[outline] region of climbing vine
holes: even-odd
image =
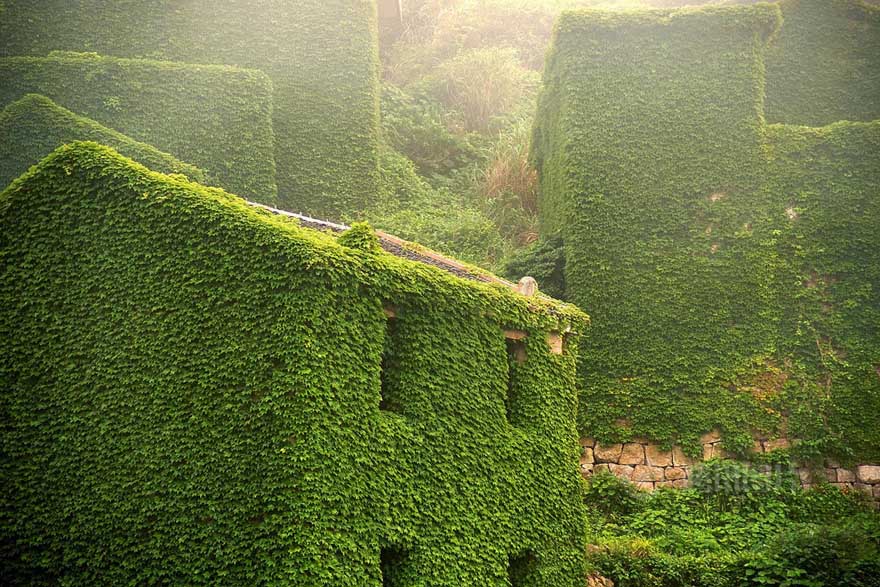
[[[799,441],[795,455],[879,459],[880,341],[876,325],[880,279],[876,271],[880,212],[878,208],[878,124],[841,123],[823,130],[763,125],[764,51],[782,21],[776,5],[619,14],[586,11],[566,13],[558,24],[534,136],[534,157],[541,173],[543,232],[563,235],[567,298],[591,312],[595,323],[582,347],[580,426],[583,433],[610,442],[642,436],[697,452],[699,435],[714,428],[722,429],[727,451],[748,453],[754,433],[788,435]]]
[[[584,546],[575,422],[575,354],[588,318],[575,308],[543,298],[523,298],[505,286],[462,280],[440,270],[378,251],[374,235],[362,224],[340,237],[300,228],[295,220],[254,207],[222,191],[153,172],[97,144],[77,143],[62,147],[0,195],[0,438],[0,536],[5,579],[33,584],[265,584],[353,586],[382,585],[381,569],[400,584],[505,586],[510,572],[524,573],[522,585],[582,586]],[[504,330],[526,333],[523,362],[508,353]],[[567,333],[563,354],[553,354],[546,339],[550,332]]]

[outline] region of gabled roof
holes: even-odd
[[[376,234],[383,250],[398,257],[403,258],[436,267],[461,278],[489,283],[499,283],[516,289],[515,284],[487,272],[435,252],[419,245],[381,231],[376,230]],[[263,209],[279,215],[297,219],[302,227],[339,234],[351,228],[346,225],[312,218],[304,215],[273,208],[265,205],[248,201],[249,205]]]
[[[11,206],[26,205],[45,198],[103,198],[106,205],[114,205],[117,210],[124,210],[127,199],[148,201],[150,205],[161,205],[173,217],[185,217],[189,226],[197,217],[202,226],[212,222],[224,227],[237,226],[236,233],[250,243],[259,238],[274,243],[283,251],[303,260],[306,268],[325,264],[337,273],[351,276],[384,274],[405,289],[414,288],[420,291],[433,291],[437,288],[458,287],[446,280],[458,280],[464,300],[473,297],[491,299],[502,317],[524,316],[523,312],[540,316],[554,329],[567,332],[578,331],[589,323],[589,319],[579,308],[542,295],[522,296],[516,285],[483,271],[385,233],[377,232],[376,239],[381,250],[377,256],[353,249],[341,239],[349,227],[247,201],[217,188],[206,187],[185,178],[162,175],[120,155],[111,148],[96,143],[76,142],[60,147],[8,187],[0,196],[0,215]]]

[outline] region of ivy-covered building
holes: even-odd
[[[792,437],[800,457],[834,456],[855,462],[878,462],[880,454],[880,121],[870,121],[880,96],[865,89],[880,70],[880,53],[861,54],[855,48],[877,46],[878,9],[858,2],[800,0],[768,4],[614,14],[596,11],[565,12],[558,24],[535,129],[533,151],[542,186],[540,207],[543,234],[564,241],[567,299],[590,310],[595,324],[584,341],[580,430],[607,443],[641,437],[699,452],[700,435],[716,428],[722,432],[726,451],[743,454],[752,450],[753,434]],[[821,67],[828,79],[802,71],[791,59],[818,59],[839,59]],[[859,105],[848,120],[819,128],[766,123],[765,93],[773,123],[830,122]],[[807,49],[821,23],[823,44],[834,39],[841,51]],[[866,77],[857,88],[841,78],[862,70]],[[812,111],[789,112],[807,103]]]
[[[256,205],[177,175],[160,175],[96,143],[74,143],[59,148],[0,194],[0,545],[4,580],[16,584],[182,584],[350,586],[431,584],[437,586],[582,585],[584,552],[574,388],[578,337],[588,322],[579,309],[541,296],[526,297],[494,277],[359,225],[348,229]]]
[[[233,66],[261,72],[271,83],[267,100],[261,82],[250,88],[238,86],[226,92],[224,86],[206,85],[196,72],[180,69],[175,77],[168,70],[152,71],[151,76],[130,75],[140,71],[136,61],[100,64],[89,73],[73,66],[69,72],[80,82],[54,88],[56,93],[26,87],[24,91],[45,94],[59,105],[208,170],[221,186],[247,198],[279,203],[283,208],[329,217],[366,210],[379,190],[379,74],[376,0],[228,0],[221,2],[202,0],[115,0],[47,1],[5,0],[0,7],[0,58],[46,57],[53,51],[88,53],[142,60]],[[136,91],[165,98],[179,90],[178,102],[157,102],[166,112],[187,114],[220,136],[218,144],[182,132],[188,151],[175,151],[175,141],[152,142],[151,125],[139,125],[137,134],[111,124],[115,119],[150,114],[142,110],[149,100],[131,98]],[[261,166],[259,180],[266,179],[267,165],[278,188],[255,184],[235,176],[244,170],[229,158],[218,159],[215,152],[235,148],[222,140],[228,134],[240,136],[239,145],[253,147],[253,159],[245,159],[247,167]],[[270,152],[264,153],[262,125],[249,126],[254,110],[271,117]],[[21,88],[6,79],[6,71],[0,71],[0,89],[12,91]],[[23,97],[19,94],[0,98],[0,108]],[[218,168],[206,166],[206,155]],[[161,117],[151,119],[161,128]],[[231,174],[236,181],[224,181]]]

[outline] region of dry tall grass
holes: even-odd
[[[503,235],[518,245],[526,245],[538,239],[537,223],[538,205],[538,175],[529,158],[529,144],[531,132],[531,118],[522,118],[499,138],[487,165],[480,176],[478,192],[483,207],[487,214],[496,224]]]

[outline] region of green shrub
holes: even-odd
[[[387,83],[383,86],[382,101],[382,121],[385,139],[390,146],[410,159],[416,166],[418,173],[430,181],[461,171],[481,160],[482,156],[477,148],[471,144],[469,137],[452,134],[442,122],[442,113],[439,106],[426,98],[412,97],[399,88]]]
[[[478,196],[481,206],[499,228],[505,237],[516,245],[521,246],[534,242],[538,237],[538,176],[529,155],[529,145],[532,123],[531,117],[517,121],[508,129],[503,132],[493,146],[488,158],[488,162],[478,180]]]
[[[0,186],[6,186],[61,145],[69,142],[89,140],[113,147],[121,153],[156,171],[186,175],[193,180],[205,184],[207,180],[205,173],[196,167],[179,161],[172,156],[103,126],[92,120],[81,117],[57,105],[46,97],[31,94],[6,107],[0,114]]]
[[[383,147],[380,168],[383,190],[378,200],[382,203],[368,212],[354,217],[367,219],[376,227],[389,233],[486,268],[492,267],[505,253],[506,248],[496,228],[488,218],[473,205],[446,189],[435,189],[418,175],[412,162],[402,155],[387,147]]]
[[[643,497],[635,486],[627,480],[618,477],[607,471],[599,471],[588,479],[584,492],[584,501],[590,507],[609,516],[616,517],[629,515],[638,510],[642,505]]]
[[[843,491],[827,483],[820,483],[805,491],[793,493],[789,502],[791,519],[799,522],[819,524],[832,524],[841,519],[854,519],[871,511],[870,500],[860,491]]]
[[[587,561],[603,576],[612,580],[616,587],[733,587],[738,585],[735,574],[735,565],[740,561],[739,557],[719,553],[694,556],[674,556],[667,554],[652,541],[630,536],[603,540],[599,545],[590,548]]]
[[[0,106],[5,106],[30,93],[42,94],[63,107],[206,170],[217,184],[244,197],[267,204],[276,203],[275,167],[273,155],[272,100],[271,81],[261,72],[230,67],[102,57],[95,54],[54,53],[47,57],[17,57],[0,59]]]
[[[706,488],[706,478],[694,480],[699,489],[662,489],[644,497],[639,508],[628,515],[619,515],[591,525],[588,532],[591,544],[587,550],[588,564],[621,586],[641,587],[648,584],[669,587],[715,586],[748,587],[760,585],[816,587],[859,586],[876,585],[880,531],[880,516],[846,494],[828,486],[816,492],[755,490],[760,485],[747,470],[726,467],[715,475],[726,481]],[[829,507],[834,502],[840,508],[834,516]],[[805,518],[822,521],[818,523],[802,523]]]
[[[730,460],[715,459],[704,463],[694,468],[690,480],[692,489],[707,497],[711,497],[726,505],[738,501],[757,501],[777,495],[781,489],[777,484],[777,480],[773,477],[750,468],[736,461]]]
[[[536,279],[541,291],[558,299],[564,299],[566,294],[565,279],[565,250],[563,242],[560,237],[545,238],[515,252],[507,261],[502,273],[509,279],[517,281],[524,276],[530,276]]]
[[[844,524],[839,526],[800,525],[792,527],[781,533],[766,552],[761,552],[743,565],[744,585],[769,585],[813,587],[834,587],[842,585],[854,587],[874,587],[880,583],[880,543],[849,525]]]
[[[500,118],[512,115],[524,107],[535,94],[540,80],[535,73],[524,69],[513,51],[491,48],[485,48],[464,52],[442,64],[418,85],[428,95],[446,107],[446,125],[461,132],[489,132]]]
[[[378,228],[404,239],[415,242],[443,253],[486,268],[491,267],[504,255],[505,245],[492,222],[478,210],[467,207],[449,195],[449,206],[444,206],[442,201],[410,209],[403,209],[392,212],[381,211],[370,219]]]

